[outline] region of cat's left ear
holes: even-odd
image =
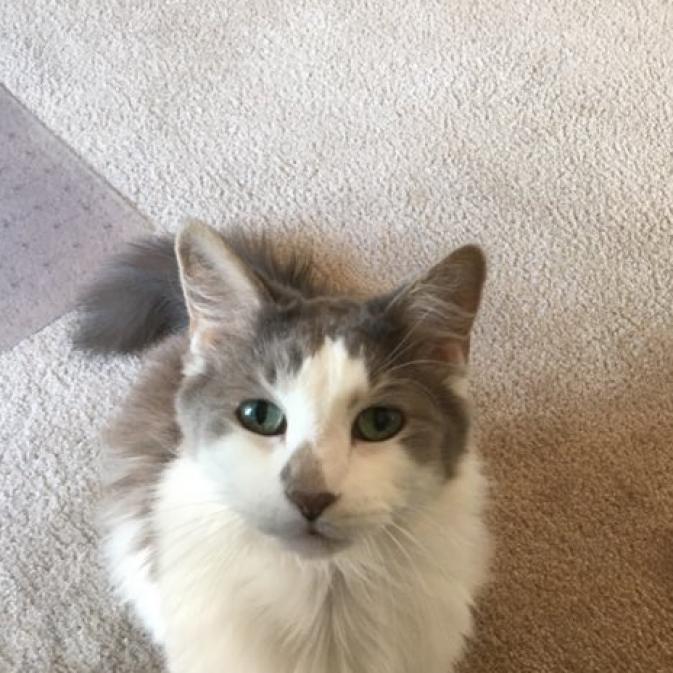
[[[407,327],[408,338],[421,345],[430,358],[440,360],[452,365],[463,365],[468,361],[471,331],[480,303],[482,290],[486,276],[486,259],[481,249],[474,245],[468,245],[454,251],[433,267],[421,278],[405,286],[394,295],[386,310],[393,312],[397,318],[403,320]]]

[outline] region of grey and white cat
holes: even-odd
[[[366,300],[334,294],[314,283],[307,265],[275,259],[267,247],[193,223],[182,229],[175,244],[161,239],[140,244],[93,287],[84,304],[78,345],[94,350],[129,351],[165,337],[151,355],[139,382],[106,434],[105,499],[103,510],[106,558],[116,587],[164,649],[171,673],[448,673],[460,657],[472,627],[471,606],[487,572],[490,542],[483,520],[486,486],[470,436],[465,377],[470,333],[485,276],[485,258],[476,246],[461,247],[422,277],[393,292]]]

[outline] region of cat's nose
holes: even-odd
[[[314,521],[320,517],[324,510],[337,500],[337,496],[330,492],[308,492],[296,490],[290,490],[286,492],[288,498],[299,510],[308,521]]]

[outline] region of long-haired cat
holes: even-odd
[[[472,245],[455,251],[414,282],[365,300],[331,292],[315,283],[306,264],[275,258],[269,248],[236,235],[221,235],[202,224],[188,224],[174,243],[160,239],[138,244],[92,288],[84,303],[78,345],[96,351],[130,351],[163,339],[149,357],[142,376],[106,434],[104,525],[106,558],[116,587],[165,651],[170,673],[450,673],[472,629],[471,607],[488,568],[489,544],[483,518],[486,485],[471,440],[465,381],[470,332],[486,274],[482,252]]]

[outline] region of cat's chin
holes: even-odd
[[[292,552],[305,559],[326,559],[339,553],[349,546],[349,541],[344,539],[337,539],[327,536],[312,528],[307,528],[294,535],[278,537],[278,539],[284,548]]]

